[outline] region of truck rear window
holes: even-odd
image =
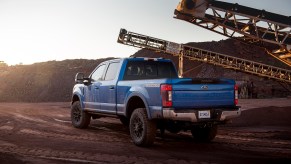
[[[178,78],[177,73],[172,63],[170,62],[149,61],[129,61],[127,64],[123,80],[131,80],[150,79],[170,78]]]

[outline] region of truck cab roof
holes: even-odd
[[[141,57],[128,57],[130,58],[125,58],[123,59],[134,61],[154,61],[169,62],[173,62],[169,59],[161,58],[155,58]]]

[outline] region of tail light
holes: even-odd
[[[234,98],[234,104],[237,105],[238,105],[238,85],[235,85],[234,88],[235,93]]]
[[[172,85],[166,84],[162,84],[160,89],[161,91],[162,103],[163,107],[171,107],[172,105]]]

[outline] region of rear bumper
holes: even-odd
[[[163,111],[163,118],[166,119],[180,121],[199,122],[205,122],[205,121],[209,122],[213,121],[218,122],[225,122],[230,120],[233,118],[238,117],[241,115],[241,111],[240,107],[235,108],[237,109],[212,109],[211,112],[211,118],[204,119],[200,119],[196,116],[199,114],[197,114],[199,110],[193,110],[181,112],[177,112],[173,109],[169,108],[164,108]],[[202,108],[201,111],[203,110]]]

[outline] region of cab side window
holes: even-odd
[[[105,64],[100,66],[93,72],[92,76],[91,74],[91,79],[94,81],[98,81],[103,80],[102,77],[103,74],[106,66]]]
[[[119,63],[110,63],[107,70],[105,77],[105,80],[111,80],[115,79],[116,75],[118,71],[118,69]]]

